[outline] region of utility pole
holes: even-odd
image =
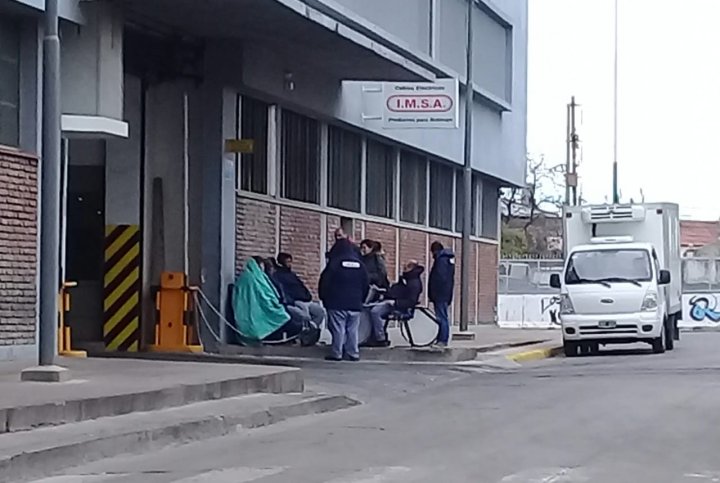
[[[576,127],[576,108],[580,106],[575,101],[575,96],[571,96],[571,101],[567,106],[566,155],[566,191],[565,200],[567,205],[578,205],[578,186],[577,163],[577,155],[579,138]]]
[[[468,332],[469,320],[469,283],[471,243],[472,211],[472,138],[474,95],[473,66],[473,13],[475,0],[467,0],[468,4],[467,11],[466,75],[465,124],[464,140],[463,201],[462,245],[461,262],[461,293],[460,316],[460,332]]]
[[[576,128],[576,109],[578,106],[575,101],[575,97],[572,95],[570,107],[570,138],[571,160],[571,165],[573,177],[572,192],[572,205],[578,205],[578,195],[577,197],[578,187],[577,162],[577,157],[578,143],[579,139]]]
[[[616,204],[620,201],[618,181],[618,0],[615,0],[614,11],[614,104],[613,108],[614,114],[614,127],[613,150],[614,155],[613,160],[613,203]]]

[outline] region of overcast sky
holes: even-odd
[[[641,188],[647,201],[671,201],[680,203],[683,216],[699,219],[718,219],[720,215],[720,162],[716,146],[720,133],[720,0],[619,0],[619,182],[623,200],[639,200]],[[613,38],[614,0],[529,0],[530,15],[529,68],[528,149],[532,156],[544,155],[550,162],[565,163],[566,105],[573,94],[581,105],[579,133],[582,143],[582,164],[580,168],[583,197],[592,202],[602,202],[611,197],[613,144]]]

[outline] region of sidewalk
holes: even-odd
[[[276,393],[303,391],[303,377],[298,369],[261,366],[137,360],[129,359],[88,359],[58,358],[58,364],[71,369],[73,379],[64,383],[20,382],[20,370],[27,366],[14,363],[0,365],[0,433],[44,425],[51,425],[128,413],[135,411],[178,406],[199,401],[261,392]]]

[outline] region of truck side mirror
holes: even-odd
[[[661,270],[659,274],[659,279],[658,281],[659,285],[667,285],[671,283],[671,275],[669,271],[667,270]]]
[[[552,273],[550,277],[550,285],[552,288],[559,289],[561,288],[561,282],[560,275],[556,273]]]

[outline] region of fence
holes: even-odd
[[[556,291],[549,286],[550,275],[554,273],[561,274],[564,261],[560,259],[501,259],[499,266],[499,294],[551,294]],[[720,293],[720,258],[698,258],[690,257],[682,259],[682,284],[683,292],[692,293]]]
[[[549,283],[551,274],[556,273],[561,274],[563,267],[563,259],[502,259],[499,265],[499,282],[498,294],[554,294],[557,290],[550,287]]]
[[[499,265],[499,281],[498,322],[501,326],[512,327],[545,327],[550,328],[558,326],[558,290],[550,288],[549,281],[552,273],[562,274],[563,260],[557,259],[502,259]],[[720,258],[697,258],[689,257],[682,260],[682,293],[683,327],[718,326],[720,322]]]

